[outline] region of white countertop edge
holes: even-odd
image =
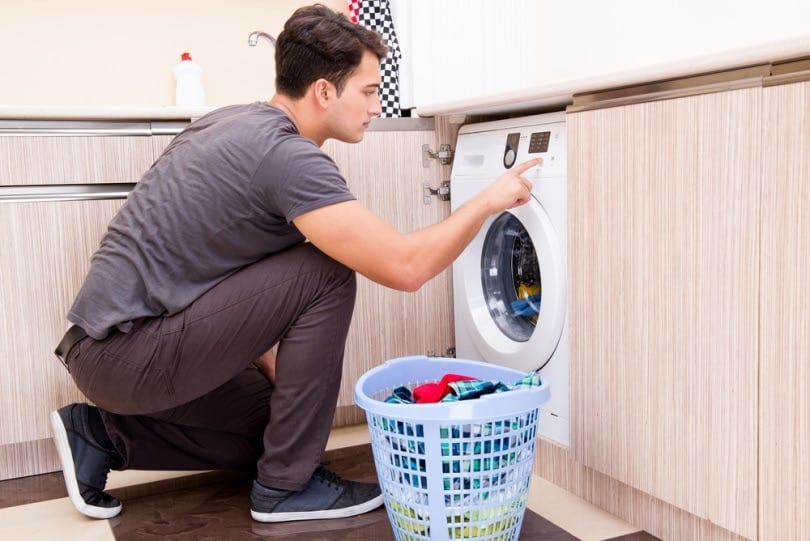
[[[805,57],[810,56],[810,35],[798,38],[758,45],[749,48],[721,52],[710,55],[686,59],[676,62],[654,66],[644,66],[620,72],[602,74],[580,79],[550,81],[546,84],[519,90],[487,95],[475,98],[432,104],[416,108],[416,115],[423,117],[431,117],[439,115],[471,114],[491,114],[537,110],[563,109],[571,103],[574,95],[689,76]]]
[[[163,120],[171,119],[184,120],[196,119],[218,107],[185,107],[167,106],[161,107],[139,106],[75,106],[53,105],[10,105],[0,105],[0,119],[31,120]]]

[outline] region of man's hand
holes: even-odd
[[[522,174],[543,162],[541,158],[536,158],[522,163],[503,173],[482,191],[478,196],[489,203],[492,214],[527,203],[531,198],[532,183]]]
[[[256,360],[254,364],[271,383],[271,384],[275,385],[276,361],[276,357],[274,351],[271,349]]]

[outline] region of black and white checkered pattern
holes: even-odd
[[[380,95],[382,111],[381,117],[400,117],[399,94],[399,63],[401,59],[401,53],[398,43],[388,0],[349,0],[350,10],[352,9],[352,4],[359,3],[358,23],[380,33],[383,37],[389,49],[389,55],[381,62],[381,80]]]

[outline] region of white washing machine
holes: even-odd
[[[541,378],[550,384],[551,398],[541,410],[540,435],[565,445],[569,444],[569,406],[567,304],[567,252],[566,137],[565,114],[560,112],[462,126],[459,132],[451,176],[451,211],[455,210],[512,166],[536,157],[543,157],[543,163],[523,174],[533,183],[532,200],[526,204],[489,218],[473,241],[453,264],[456,357],[496,363],[527,372],[539,369]]]

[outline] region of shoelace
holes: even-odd
[[[316,470],[313,477],[317,479],[321,482],[338,487],[342,486],[342,478],[337,474],[320,466]]]
[[[114,466],[118,464],[118,461],[114,460],[110,451],[99,445],[95,441],[88,438],[85,434],[74,429],[67,428],[66,431],[84,442],[89,446],[101,452],[104,456],[102,464],[103,466],[103,471],[94,472],[93,478],[87,480],[91,483],[87,485],[97,490],[102,491],[106,485],[109,472]],[[77,479],[80,483],[85,484],[81,480]],[[93,486],[100,485],[100,487]]]

